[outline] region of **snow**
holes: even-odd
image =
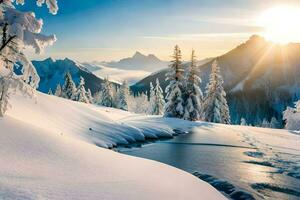
[[[173,119],[164,119],[160,117],[150,117],[132,114],[124,111],[76,102],[53,96],[37,93],[37,99],[25,98],[19,94],[14,95],[11,100],[12,107],[4,118],[0,118],[0,198],[5,199],[143,199],[226,199],[219,193],[206,183],[187,173],[175,168],[153,161],[128,156],[97,146],[110,147],[114,144],[129,143],[127,141],[142,140],[146,137],[170,136],[174,134],[173,129],[183,127],[187,128],[192,124],[179,120],[176,124]],[[167,124],[173,124],[177,125],[172,127]]]
[[[166,141],[160,141],[153,144],[146,144],[139,148],[118,148],[125,154],[149,159],[159,161],[184,170],[193,174],[203,180],[209,183],[232,199],[252,199],[251,195],[256,199],[298,199],[300,188],[300,169],[299,165],[300,151],[300,136],[286,130],[263,128],[258,128],[247,126],[238,126],[199,122],[194,123],[190,121],[189,126],[197,125],[192,130],[190,134],[185,134]],[[187,121],[182,123],[177,126],[188,127]],[[239,198],[236,196],[248,196],[248,198]],[[171,123],[166,121],[160,123]]]

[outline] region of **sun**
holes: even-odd
[[[264,30],[263,34],[265,38],[272,41],[276,43],[285,44],[292,42],[299,42],[300,40],[300,28],[299,24],[300,16],[300,8],[296,7],[288,6],[278,6],[270,9],[266,11],[260,16],[258,20],[258,24],[264,28]]]

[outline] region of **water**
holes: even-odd
[[[194,173],[203,180],[208,182],[224,193],[226,193],[234,199],[252,199],[268,199],[292,200],[300,199],[300,179],[290,176],[283,172],[281,168],[277,167],[276,160],[272,159],[254,145],[250,145],[246,142],[237,141],[229,143],[221,138],[215,138],[213,139],[196,132],[187,134],[181,135],[173,139],[165,141],[158,141],[154,143],[142,145],[140,148],[120,148],[119,150],[125,154],[155,160],[173,166],[191,173]]]

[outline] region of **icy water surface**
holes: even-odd
[[[197,130],[192,133],[181,135],[173,139],[165,141],[159,141],[150,144],[142,145],[142,148],[119,148],[122,153],[130,155],[154,160],[168,164],[191,173],[203,180],[209,183],[228,197],[232,199],[269,199],[292,200],[300,199],[300,186],[299,167],[300,155],[296,155],[277,152],[270,147],[266,146],[257,145],[255,140],[242,133],[236,133],[239,137],[233,137],[225,140],[215,135],[206,135]]]

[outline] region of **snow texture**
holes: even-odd
[[[1,199],[95,199],[206,199],[226,199],[217,190],[187,173],[172,167],[153,161],[127,156],[96,146],[111,147],[115,144],[125,143],[136,140],[142,140],[146,137],[155,137],[171,135],[174,127],[167,126],[167,122],[176,124],[180,128],[186,122],[179,120],[179,124],[169,119],[165,121],[160,117],[148,117],[136,115],[120,110],[76,102],[54,96],[38,93],[36,103],[30,99],[26,99],[18,93],[11,99],[13,106],[7,113],[6,117],[0,119],[0,158],[0,195]]]

